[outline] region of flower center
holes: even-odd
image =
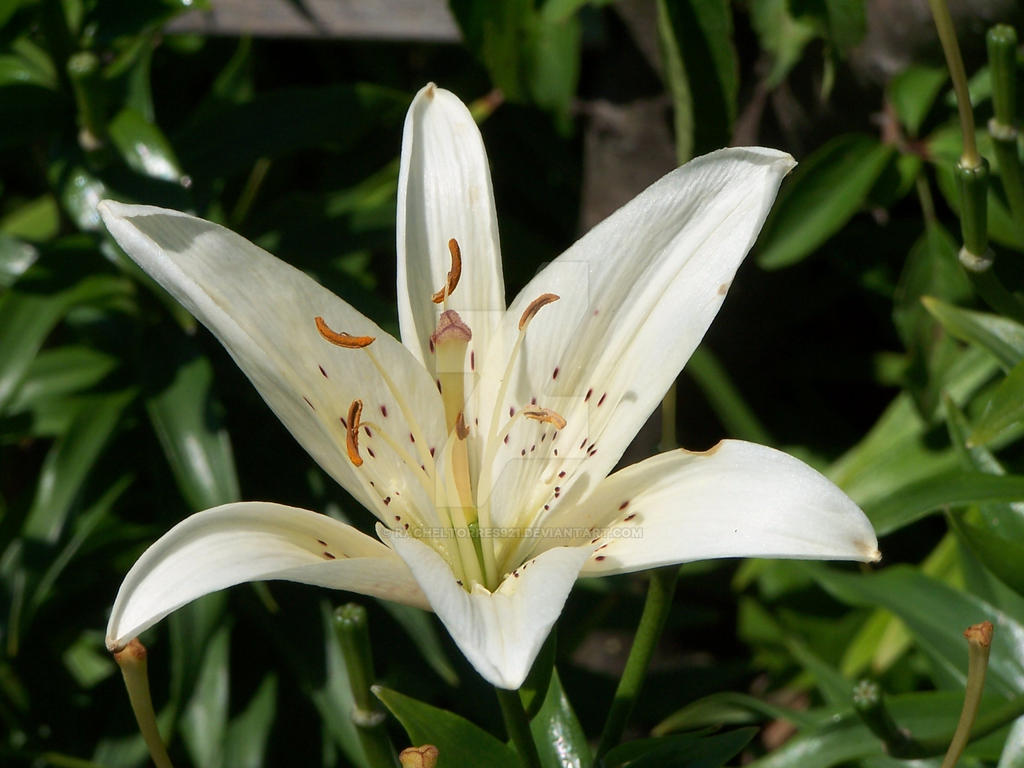
[[[543,294],[530,303],[519,318],[517,336],[508,357],[497,394],[495,411],[486,419],[467,419],[467,380],[476,374],[473,353],[467,354],[473,331],[449,302],[462,274],[462,251],[454,237],[447,242],[452,264],[443,285],[430,299],[443,307],[429,342],[435,378],[444,409],[448,438],[441,452],[429,447],[419,431],[416,415],[404,397],[397,400],[410,432],[407,439],[396,440],[387,430],[387,410],[381,405],[382,424],[364,420],[364,400],[352,400],[344,420],[346,454],[357,474],[388,508],[387,514],[377,514],[391,529],[419,536],[445,558],[461,586],[470,591],[477,582],[493,591],[506,574],[497,553],[515,549],[516,530],[503,530],[500,537],[491,526],[491,496],[498,450],[508,442],[510,430],[523,419],[554,427],[552,442],[567,421],[552,409],[534,402],[510,409],[506,418],[500,411],[530,322],[543,307],[559,299],[556,294]],[[377,488],[388,484],[396,469],[389,471],[373,448],[387,452],[419,478],[429,509],[418,509],[404,493],[399,501]],[[391,392],[399,393],[372,351],[373,338],[332,330],[321,316],[315,317],[315,325],[320,336],[333,345],[367,355]],[[516,489],[527,499],[533,495],[530,488]],[[372,460],[365,465],[364,455]]]

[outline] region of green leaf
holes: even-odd
[[[0,289],[10,288],[38,259],[39,252],[35,247],[14,237],[4,234],[0,234]]]
[[[439,750],[438,768],[462,768],[475,765],[485,765],[491,768],[518,768],[519,763],[515,754],[506,744],[467,720],[455,714],[429,705],[381,686],[374,686],[374,693],[403,726],[412,745],[434,744]]]
[[[529,93],[534,103],[555,114],[562,130],[566,134],[571,127],[571,113],[579,79],[582,32],[579,19],[575,16],[563,16],[548,12],[550,1],[535,15],[531,34],[530,59],[527,71]]]
[[[449,0],[449,7],[459,26],[467,46],[486,68],[495,86],[501,89],[510,100],[522,102],[527,92],[524,76],[529,55],[530,30],[533,23],[533,9],[531,0],[509,0],[497,3],[482,3],[471,0]]]
[[[963,341],[975,344],[985,349],[998,359],[1005,370],[1010,370],[1024,359],[1024,326],[1008,318],[997,315],[959,308],[927,295],[921,299],[922,304],[942,325],[949,334]]]
[[[1001,476],[958,470],[954,470],[904,486],[886,498],[864,506],[865,511],[879,535],[886,535],[944,507],[970,504],[994,502],[1024,501],[1024,475]]]
[[[1024,561],[1018,556],[1024,536],[1024,504],[1004,504],[988,503],[959,515],[951,515],[950,521],[958,535],[978,559],[1004,583],[1020,594],[1024,594]],[[976,470],[998,476],[1005,476],[1005,470],[995,457],[983,446],[969,446],[967,439],[970,427],[966,419],[950,398],[946,402],[947,421],[951,441],[957,449],[963,464]]]
[[[779,85],[786,77],[791,69],[799,62],[805,46],[815,37],[816,31],[812,21],[805,19],[797,19],[790,13],[788,0],[760,0],[749,4],[751,23],[763,49],[771,55],[772,63],[770,71],[765,79],[765,86],[770,89]]]
[[[747,768],[828,768],[870,758],[880,758],[885,754],[882,742],[872,734],[851,709],[833,717],[830,723],[822,727],[802,732],[764,757],[747,764]],[[951,738],[962,706],[963,692],[928,692],[886,697],[887,705],[897,723],[920,739]],[[973,743],[968,749],[968,754],[980,751],[989,752],[1002,736],[998,736]],[[987,701],[982,704],[982,713],[990,709]]]
[[[20,238],[36,244],[52,239],[58,234],[60,223],[58,206],[53,196],[46,194],[24,204],[6,214],[0,222],[0,232],[13,238]]]
[[[742,725],[769,720],[778,720],[804,727],[813,727],[832,719],[832,711],[816,715],[811,712],[788,709],[746,694],[727,692],[721,692],[706,696],[691,703],[669,716],[651,730],[652,735],[661,736],[674,731],[731,725]]]
[[[225,740],[223,765],[235,768],[263,768],[267,763],[267,746],[277,710],[277,677],[270,672],[264,678],[245,710],[234,718],[229,724]]]
[[[908,393],[897,396],[864,438],[830,467],[826,474],[863,507],[881,501],[899,489],[919,481],[942,474],[957,467],[958,463],[952,448],[938,449],[929,438],[929,423],[922,416]],[[979,349],[967,348],[946,375],[945,390],[956,400],[963,401],[990,379],[997,367],[990,355]]]
[[[127,165],[139,173],[154,178],[177,183],[182,180],[183,173],[169,142],[157,126],[146,120],[140,112],[134,109],[126,108],[117,114],[108,124],[108,132],[113,144]]]
[[[1024,717],[1017,720],[1011,729],[1005,743],[997,768],[1022,768],[1024,765]]]
[[[68,345],[41,350],[30,364],[10,406],[10,412],[15,413],[31,409],[44,409],[55,401],[65,401],[73,394],[97,385],[120,364],[119,358],[86,345]]]
[[[673,99],[677,160],[682,162],[728,143],[732,133],[739,83],[737,58],[732,39],[732,17],[730,4],[724,0],[658,0],[658,33],[668,90]]]
[[[590,766],[591,762],[590,748],[585,734],[562,687],[557,671],[553,669],[546,690],[546,695],[537,713],[530,722],[531,731],[539,752],[543,768],[566,768]]]
[[[1024,362],[1020,362],[1011,369],[1005,378],[989,396],[969,438],[969,444],[985,445],[996,440],[1019,427],[1024,420]]]
[[[191,509],[196,511],[239,500],[240,492],[229,437],[222,423],[221,410],[213,395],[213,371],[209,360],[200,353],[195,342],[176,332],[166,333],[154,329],[154,343],[145,345],[144,353],[148,356],[141,362],[147,381],[146,409],[177,483]]]
[[[689,734],[631,741],[612,749],[605,757],[605,765],[609,768],[718,768],[741,751],[757,733],[758,728],[742,728],[714,735]]]
[[[124,412],[135,398],[135,391],[125,391],[96,397],[90,402],[83,405],[67,433],[59,438],[47,454],[40,471],[35,496],[23,525],[22,534],[27,538],[53,543],[59,538],[83,487],[119,425]]]
[[[904,129],[910,137],[916,138],[924,121],[948,78],[948,73],[946,68],[911,65],[892,77],[886,87],[887,97]]]
[[[193,764],[201,768],[214,768],[225,764],[223,760],[223,747],[226,734],[229,699],[229,667],[230,627],[224,623],[206,644],[200,665],[196,684],[191,697],[183,710],[180,725],[181,732]]]
[[[927,294],[937,295],[949,301],[957,302],[969,300],[972,294],[971,286],[957,260],[957,245],[941,224],[929,220],[924,232],[911,249],[903,269],[896,292],[893,320],[908,351],[908,359],[901,378],[922,413],[932,414],[937,407],[940,396],[947,386],[946,380],[958,357],[957,345],[948,335],[938,332],[937,322],[921,304],[921,297]]]
[[[978,598],[922,574],[910,567],[896,566],[868,576],[843,573],[817,564],[802,563],[820,585],[838,599],[848,604],[884,607],[900,618],[912,633],[919,648],[927,654],[939,671],[962,685],[966,683],[967,649],[962,634],[966,627],[984,620],[990,620],[995,626],[986,682],[986,691],[1008,698],[1020,695],[1024,689],[1024,627],[1018,621]]]
[[[881,144],[874,138],[856,134],[847,134],[835,138],[803,161],[783,187],[761,235],[758,262],[764,269],[776,269],[796,263],[806,257],[842,228],[858,210],[895,151],[891,146]]]

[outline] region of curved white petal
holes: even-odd
[[[588,541],[598,538],[593,556],[584,567],[581,575],[607,575],[696,560],[729,557],[759,557],[872,561],[879,559],[876,536],[866,516],[836,485],[804,463],[775,449],[741,441],[727,440],[700,454],[680,450],[661,454],[620,471],[603,480],[584,503],[573,509],[563,508],[549,525],[574,528]]]
[[[326,516],[310,511],[266,502],[240,502],[196,513],[177,525],[146,550],[126,576],[115,601],[106,634],[107,648],[116,649],[179,607],[203,595],[249,581],[279,579],[351,591],[425,608],[429,605],[405,563],[386,546],[355,529]]]
[[[409,109],[405,123],[399,181],[397,231],[399,317],[403,343],[430,369],[434,369],[428,339],[436,329],[442,306],[431,301],[432,294],[443,287],[452,262],[447,241],[455,237],[462,251],[462,277],[446,306],[457,311],[474,334],[465,353],[481,358],[494,328],[500,323],[505,307],[497,223],[489,167],[480,133],[467,107],[453,94],[430,83],[418,92]]]
[[[446,435],[440,398],[429,375],[401,344],[356,310],[301,272],[225,228],[176,211],[105,201],[99,205],[105,224],[124,251],[216,335],[287,428],[318,463],[362,503],[383,518],[386,513],[384,499],[396,491],[425,515],[432,505],[430,470],[429,448],[442,446]],[[357,471],[345,454],[345,430],[341,422],[352,400],[363,399],[363,420],[375,422],[414,459],[405,461],[378,436],[362,436],[364,465]],[[323,338],[314,323],[318,315],[335,331],[376,337],[366,349],[338,348]]]
[[[511,306],[485,359],[480,389],[482,415],[494,406],[502,416],[531,402],[559,411],[568,425],[556,434],[551,425],[522,420],[513,426],[508,442],[497,446],[492,475],[500,485],[503,474],[511,486],[537,489],[525,510],[515,508],[521,497],[497,493],[491,496],[493,525],[504,526],[520,520],[525,511],[552,508],[584,496],[608,473],[696,347],[720,307],[739,264],[755,240],[783,177],[795,164],[789,155],[766,148],[724,149],[696,159],[666,176],[595,228],[530,282]],[[561,299],[540,309],[529,324],[516,363],[506,378],[505,370],[523,312],[534,299],[549,292]],[[495,402],[504,378],[509,380],[502,402]]]
[[[458,584],[450,568],[435,550],[415,538],[382,530],[379,525],[379,531],[409,566],[434,610],[462,652],[484,678],[494,686],[517,690],[525,679],[541,646],[558,617],[583,564],[590,555],[593,547],[583,546],[553,548],[519,566],[492,594],[478,584],[471,594]]]

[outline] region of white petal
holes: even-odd
[[[109,231],[127,253],[218,337],[287,428],[319,464],[368,508],[385,517],[384,498],[398,491],[410,504],[423,511],[432,507],[429,476],[418,464],[430,467],[429,447],[440,448],[446,435],[440,399],[429,375],[398,341],[308,276],[225,228],[176,211],[104,201],[99,207]],[[400,462],[397,453],[383,444],[381,438],[361,437],[364,465],[358,472],[345,455],[345,432],[340,420],[354,399],[363,399],[363,420],[378,422],[391,438],[409,450],[415,461]],[[364,350],[339,348],[321,337],[313,319],[319,315],[335,331],[375,337],[376,341]],[[371,355],[380,363],[390,382],[375,368]],[[414,431],[420,442],[416,446],[409,437]]]
[[[451,263],[448,240],[455,237],[462,251],[462,277],[446,307],[457,311],[474,334],[466,354],[481,358],[494,328],[500,323],[505,307],[497,222],[488,162],[478,127],[464,104],[453,94],[430,83],[415,96],[405,121],[398,195],[397,243],[398,263],[398,302],[402,342],[431,369],[430,335],[435,331],[442,306],[431,301],[432,294],[444,286]]]
[[[200,596],[248,581],[280,579],[351,591],[425,608],[429,606],[406,565],[385,545],[351,527],[316,512],[263,502],[243,502],[223,506],[197,513],[178,524],[145,551],[129,572],[119,590],[107,628],[107,647],[117,649],[171,612]]]
[[[775,449],[741,441],[725,440],[703,454],[679,450],[658,455],[620,471],[605,479],[582,505],[574,509],[562,509],[551,526],[580,528],[583,536],[599,537],[593,557],[583,568],[583,575],[607,575],[703,559],[730,557],[759,557],[872,561],[879,559],[876,536],[866,516],[837,486],[803,462]]]
[[[471,594],[463,589],[444,560],[430,547],[415,538],[377,529],[388,538],[393,548],[408,564],[435,611],[462,652],[484,678],[494,686],[517,690],[525,679],[541,646],[559,615],[580,569],[592,550],[589,546],[553,548],[520,566],[514,574],[509,574],[493,594],[478,584]]]
[[[498,447],[493,473],[498,484],[505,473],[511,486],[537,489],[527,505],[534,510],[584,497],[612,468],[699,343],[721,305],[738,266],[754,242],[783,177],[795,164],[790,156],[767,148],[724,149],[694,160],[663,178],[591,231],[529,283],[510,308],[486,357],[481,383],[481,413],[494,406],[502,416],[531,402],[556,410],[569,422],[556,436],[550,426],[524,420],[514,426],[507,444]],[[502,403],[494,403],[523,310],[544,293],[554,293],[561,299],[540,309],[529,325]],[[523,524],[519,495],[494,493],[492,519],[495,525]],[[560,499],[552,490],[561,487]]]

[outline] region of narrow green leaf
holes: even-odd
[[[6,235],[35,243],[41,243],[57,236],[60,226],[60,215],[56,201],[51,194],[46,194],[20,206],[4,216],[0,223],[0,232]]]
[[[958,470],[954,470],[915,482],[897,490],[890,496],[867,505],[864,508],[879,535],[885,535],[901,528],[929,514],[949,506],[995,502],[1024,501],[1024,475],[1001,476]]]
[[[571,127],[571,112],[578,84],[581,61],[582,32],[580,22],[576,16],[562,17],[548,13],[546,4],[534,17],[531,32],[530,59],[527,72],[530,96],[537,105],[555,114],[562,130],[567,133]]]
[[[230,627],[225,623],[212,637],[206,646],[200,663],[197,681],[191,697],[183,710],[180,725],[181,733],[193,764],[201,768],[217,768],[225,764],[223,760],[223,748],[226,734],[229,699],[229,667]]]
[[[706,736],[699,734],[689,734],[631,741],[612,749],[605,757],[605,765],[609,768],[719,768],[743,749],[757,733],[758,728],[740,728],[732,731]]]
[[[903,621],[914,636],[917,646],[928,655],[941,673],[962,684],[966,682],[967,652],[962,633],[966,627],[984,620],[990,620],[996,627],[991,650],[986,687],[989,692],[1007,698],[1017,696],[1024,692],[1024,625],[974,596],[955,589],[906,566],[895,566],[868,576],[844,573],[818,564],[802,563],[820,585],[838,599],[852,605],[880,606],[889,610]]]
[[[197,345],[181,333],[153,330],[160,338],[160,343],[147,344],[143,352],[148,357],[141,362],[150,394],[146,399],[147,411],[178,485],[191,509],[196,511],[239,500],[240,492],[229,437],[222,423],[221,410],[213,395],[213,371],[209,360],[199,352]]]
[[[271,673],[266,675],[244,711],[232,719],[229,724],[225,740],[223,765],[235,768],[263,768],[267,763],[267,746],[277,710],[277,677]]]
[[[48,453],[40,470],[36,493],[22,528],[22,535],[27,538],[53,543],[60,537],[72,509],[86,481],[120,423],[123,413],[135,398],[134,390],[96,397],[93,402],[83,405],[67,433],[57,440]]]
[[[438,768],[462,768],[475,765],[484,765],[495,768],[519,768],[519,763],[514,752],[503,742],[467,720],[453,713],[429,705],[381,686],[375,686],[374,693],[399,721],[408,735],[411,745],[434,744],[439,750]]]
[[[679,0],[671,2],[658,1],[658,32],[664,66],[664,76],[673,99],[675,119],[677,158],[682,163],[694,156],[727,144],[731,136],[739,84],[738,63],[732,37],[733,28],[731,6],[724,0]]]
[[[38,259],[39,252],[33,245],[6,234],[0,234],[0,289],[10,288]]]
[[[172,182],[179,182],[182,178],[183,174],[170,143],[157,126],[150,122],[136,109],[125,108],[108,123],[108,131],[113,144],[127,165],[134,170],[146,176]]]
[[[769,720],[778,720],[792,723],[801,727],[814,727],[830,720],[834,713],[832,709],[822,714],[820,710],[810,712],[798,710],[791,710],[747,694],[722,692],[703,697],[670,715],[652,729],[652,735],[661,736],[676,731],[728,725],[743,725]]]
[[[785,79],[789,72],[799,61],[805,47],[815,36],[814,24],[806,19],[797,19],[790,13],[790,3],[786,0],[760,0],[749,5],[752,25],[762,48],[772,56],[771,69],[764,81],[768,88],[775,88]]]
[[[522,101],[526,94],[524,77],[529,51],[527,45],[530,29],[533,22],[533,9],[531,0],[510,0],[498,3],[481,3],[470,0],[450,0],[449,7],[459,26],[467,46],[484,65],[495,85],[503,90],[508,98],[514,101]]]
[[[1007,738],[997,768],[1024,768],[1024,717],[1020,717],[1013,725]]]
[[[803,161],[783,187],[761,235],[758,262],[765,270],[788,266],[805,258],[843,227],[859,209],[894,152],[893,147],[879,143],[876,139],[858,134],[847,134],[835,138]]]
[[[1004,370],[1008,371],[1024,359],[1024,326],[1010,319],[998,315],[959,308],[932,297],[926,296],[921,299],[923,304],[951,335],[963,341],[975,344],[987,350],[999,360]]]
[[[886,86],[887,97],[904,129],[910,137],[917,137],[926,118],[948,77],[946,68],[912,65],[893,76]]]
[[[969,438],[969,444],[987,445],[1019,427],[1024,420],[1024,362],[1020,362],[1011,369],[1004,380],[998,385],[988,398]]]

